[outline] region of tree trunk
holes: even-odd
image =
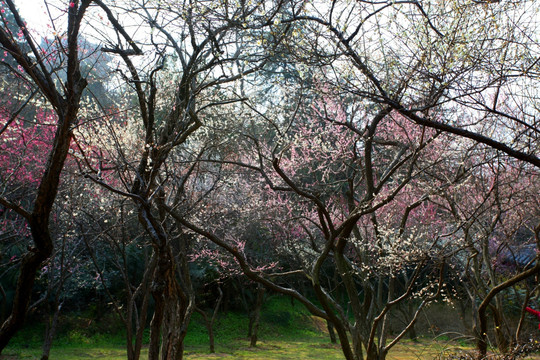
[[[371,346],[366,352],[366,360],[379,360],[379,355],[378,350],[376,346]]]
[[[220,285],[218,286],[219,295],[213,310],[212,316],[213,317],[209,318],[205,311],[201,308],[195,307],[195,311],[196,311],[202,315],[205,322],[205,325],[207,329],[209,337],[209,349],[210,353],[215,353],[215,345],[213,328],[221,303],[223,299],[223,292]]]
[[[150,325],[150,337],[148,355],[148,360],[159,360],[161,329],[163,321],[165,302],[163,291],[164,286],[157,281],[155,279],[151,290],[155,305],[154,308],[154,313]]]
[[[388,335],[389,319],[389,312],[387,312],[382,319],[382,323],[379,338],[379,353],[378,360],[384,360],[386,355],[386,340]],[[388,287],[387,304],[391,303],[394,297],[395,285],[395,277],[389,275],[388,283]]]
[[[155,301],[155,308],[154,315],[151,322],[151,327],[149,351],[149,360],[159,360],[161,351],[161,359],[166,360],[174,359],[179,360],[183,358],[183,354],[184,346],[183,341],[186,334],[187,325],[190,319],[190,312],[188,315],[188,304],[182,299],[177,288],[169,280],[165,285],[166,287],[155,286],[152,294]]]
[[[519,321],[515,332],[514,343],[519,345],[520,341],[520,335],[523,325],[523,323],[525,315],[525,309],[530,300],[531,296],[531,293],[528,287],[526,289],[525,299],[521,302],[523,304],[521,308]]]
[[[151,290],[155,303],[155,308],[154,315],[151,322],[151,328],[148,360],[158,360],[161,351],[161,359],[166,360],[179,360],[183,358],[184,340],[193,309],[193,294],[188,290],[181,287],[176,277],[175,269],[176,262],[172,256],[171,250],[168,246],[157,250],[158,264],[155,273]]]
[[[174,296],[167,299],[164,315],[164,320],[162,329],[161,360],[179,359],[177,360],[183,359],[184,343],[184,339],[187,332],[187,326],[189,323],[191,313],[188,314],[188,305],[186,301],[180,297],[174,297]]]
[[[54,313],[47,326],[45,334],[45,338],[44,342],[42,346],[42,355],[41,360],[48,360],[54,337],[55,336],[58,323],[59,316],[62,304],[61,305],[57,299],[54,305]]]
[[[363,347],[362,349],[363,344],[361,340],[360,331],[360,327],[356,324],[352,333],[353,338],[352,340],[353,348],[355,359],[362,360],[364,356],[363,355]]]
[[[487,353],[487,322],[486,311],[491,301],[497,294],[506,289],[521,281],[537,274],[540,272],[540,261],[537,261],[536,265],[533,267],[520,273],[491,289],[478,308],[478,317],[480,326],[477,332],[477,347],[479,354],[478,356],[480,360],[485,357]],[[540,233],[540,226],[535,230],[537,239],[539,238],[538,234]]]
[[[126,319],[127,344],[128,360],[139,360],[143,342],[143,337],[147,319],[148,311],[148,304],[150,295],[148,291],[149,274],[154,272],[153,260],[148,267],[138,290],[134,294],[132,293],[132,298],[128,299],[128,309]],[[142,298],[140,308],[137,308],[137,298],[140,294]]]
[[[412,325],[408,331],[409,339],[413,341],[414,342],[418,342],[418,337],[417,333],[415,329],[415,325]]]
[[[211,353],[215,353],[215,341],[213,329],[213,322],[210,322],[207,328],[209,336],[209,352]]]
[[[0,321],[5,321],[7,302],[7,296],[4,289],[0,283],[0,295],[2,296],[2,300],[0,303]]]
[[[50,237],[46,234],[47,241],[44,249],[34,248],[23,257],[14,297],[11,313],[0,328],[0,354],[11,339],[21,327],[24,322],[31,297],[36,275],[41,265],[52,253],[53,246]]]
[[[509,342],[509,336],[505,330],[505,326],[502,315],[500,310],[497,306],[493,306],[491,309],[494,317],[495,331],[496,342],[498,350],[503,354],[505,354],[508,352],[510,343]]]
[[[326,322],[328,331],[330,338],[331,343],[333,344],[337,343],[337,341],[335,333],[334,328],[330,321],[327,320]]]
[[[255,347],[258,339],[258,331],[260,320],[260,314],[264,298],[265,289],[263,285],[258,284],[257,291],[255,306],[252,313],[253,323],[251,331],[250,342],[250,347]]]

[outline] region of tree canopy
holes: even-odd
[[[474,307],[472,331],[481,357],[487,355],[487,308],[493,316],[496,344],[503,352],[520,339],[521,322],[514,333],[504,310],[508,289],[518,284],[527,288],[526,295],[517,299],[522,314],[539,289],[526,281],[539,274],[540,218],[540,104],[539,99],[540,33],[537,1],[367,1],[245,0],[211,1],[106,0],[44,1],[48,31],[41,34],[23,19],[13,0],[0,0],[0,92],[0,270],[12,276],[0,285],[14,290],[10,309],[0,328],[0,352],[20,328],[29,309],[52,303],[48,311],[57,315],[70,293],[82,292],[89,283],[98,285],[127,329],[128,359],[139,359],[145,329],[150,319],[149,359],[182,359],[187,326],[200,298],[201,283],[241,278],[300,301],[312,314],[326,320],[337,333],[345,359],[383,359],[395,344],[413,330],[421,310],[434,301],[461,299]],[[388,318],[400,309],[406,316],[401,329],[391,335]],[[47,287],[37,295],[35,281],[47,277]]]

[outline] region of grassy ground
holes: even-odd
[[[292,306],[289,300],[276,298],[266,304],[261,317],[260,340],[256,348],[250,348],[246,337],[248,320],[245,315],[233,312],[221,314],[215,328],[216,354],[208,354],[208,338],[206,330],[198,314],[194,314],[186,340],[185,359],[238,359],[263,360],[310,359],[331,360],[344,359],[339,345],[331,344],[323,322],[310,316],[301,305]],[[54,342],[50,358],[55,360],[126,359],[126,354],[121,324],[111,319],[97,323],[85,316],[75,316],[73,314],[64,320],[58,337]],[[443,359],[449,354],[472,349],[471,344],[461,339],[453,339],[449,337],[440,337],[436,339],[426,338],[416,342],[404,340],[392,349],[388,356],[388,360]],[[27,326],[11,343],[0,358],[4,360],[27,359],[39,359],[41,355],[41,345],[43,333],[43,325],[36,324]],[[141,358],[145,360],[147,351],[145,347]],[[540,356],[528,358],[540,360]]]
[[[243,339],[238,339],[229,346],[217,346],[216,353],[212,354],[208,353],[206,348],[187,346],[185,359],[217,359],[221,358],[240,359],[258,359],[263,360],[284,359],[317,359],[326,360],[343,359],[340,349],[336,346],[324,345],[319,346],[316,342],[294,341],[263,341],[255,348],[248,348],[249,342]],[[103,347],[57,347],[51,351],[50,359],[68,360],[107,359],[115,360],[126,359],[126,354],[125,350],[121,348]],[[39,349],[25,349],[17,351],[11,350],[6,352],[7,356],[0,359],[39,359],[40,355]],[[142,359],[146,358],[147,350],[143,349]]]
[[[200,346],[186,345],[185,359],[200,360],[228,359],[271,360],[306,360],[310,359],[327,360],[336,360],[344,358],[338,345],[330,344],[325,337],[318,336],[296,340],[292,339],[268,340],[260,341],[256,348],[250,348],[247,339],[237,339],[227,344],[218,344],[215,354],[208,353],[206,346]],[[404,341],[392,349],[387,358],[389,360],[443,359],[448,355],[471,350],[470,346],[460,347],[459,343],[447,341],[443,342],[430,340],[422,340],[418,342]],[[84,360],[97,359],[120,360],[126,358],[126,353],[122,346],[82,344],[69,344],[71,345],[56,346],[51,352],[51,359],[60,360]],[[41,354],[39,347],[17,349],[13,347],[6,351],[4,356],[0,356],[4,360],[27,359],[39,359]],[[533,355],[525,359],[540,360],[540,355]],[[142,359],[146,358],[147,350],[143,348]]]
[[[247,339],[237,339],[230,343],[217,345],[216,354],[209,354],[206,347],[196,346],[187,346],[185,359],[205,360],[226,358],[235,359],[266,360],[306,359],[334,360],[343,359],[339,345],[330,344],[326,338],[315,337],[296,340],[292,339],[272,340],[262,340],[256,348],[250,348]],[[56,346],[51,353],[51,359],[68,360],[107,359],[126,359],[126,352],[122,347],[100,346],[78,346],[74,344],[70,346]],[[413,345],[405,342],[394,349],[389,355],[388,360],[431,359],[436,358],[440,351],[440,347],[428,342],[421,342]],[[11,349],[7,351],[5,359],[39,359],[41,354],[40,349],[32,347],[25,349]],[[144,349],[142,359],[146,357],[146,349]]]
[[[187,346],[184,358],[195,360],[232,359],[267,360],[306,360],[310,359],[327,360],[336,360],[344,358],[338,345],[330,344],[325,338],[315,337],[295,341],[289,339],[261,341],[256,348],[250,348],[247,339],[238,339],[228,344],[217,345],[216,353],[212,354],[208,353],[207,348],[198,346]],[[389,360],[443,359],[451,353],[457,353],[461,350],[470,350],[470,347],[462,347],[452,342],[440,342],[429,340],[422,340],[417,343],[405,341],[392,349],[387,358]],[[86,360],[95,359],[122,360],[126,358],[126,352],[122,347],[102,346],[78,346],[74,344],[70,346],[56,346],[51,353],[51,359],[60,360]],[[1,359],[7,360],[24,359],[40,359],[40,348],[16,349],[11,348]],[[539,360],[540,355],[526,357],[526,359]],[[145,359],[148,350],[144,349],[141,359]]]
[[[243,359],[343,359],[339,346],[331,344],[327,334],[321,332],[306,310],[299,303],[292,306],[289,299],[273,298],[265,304],[261,317],[259,336],[260,340],[256,348],[250,348],[247,336],[248,319],[246,315],[232,311],[220,314],[215,328],[216,354],[208,354],[208,338],[207,331],[199,314],[194,314],[185,340],[186,348],[185,353],[187,359],[213,359],[220,358]],[[109,359],[125,359],[126,355],[122,325],[112,318],[104,319],[97,323],[88,316],[72,314],[64,320],[57,338],[54,342],[50,358],[56,360]],[[0,359],[39,359],[41,355],[41,346],[44,329],[43,325],[36,322],[33,327],[31,323],[17,335],[13,340]],[[147,351],[145,347],[142,358],[146,358]]]

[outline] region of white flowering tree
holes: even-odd
[[[346,358],[383,358],[395,342],[385,343],[385,315],[398,302],[414,295],[413,287],[404,286],[403,296],[385,297],[385,290],[397,284],[394,276],[402,264],[422,264],[422,253],[431,260],[449,257],[467,245],[462,236],[463,223],[456,221],[453,210],[440,197],[451,190],[460,189],[483,164],[495,164],[495,159],[475,150],[491,149],[508,165],[517,160],[537,178],[540,160],[537,154],[539,125],[537,96],[538,26],[534,2],[448,2],[444,3],[335,1],[330,4],[315,2],[292,2],[279,20],[277,26],[292,26],[291,36],[277,49],[276,58],[284,62],[280,68],[286,75],[274,78],[284,85],[292,78],[298,86],[332,95],[316,105],[311,91],[299,103],[312,105],[318,112],[304,121],[298,121],[298,107],[274,118],[269,110],[262,116],[274,129],[252,141],[257,154],[253,161],[230,161],[262,174],[263,182],[269,186],[263,201],[281,211],[270,217],[284,229],[275,233],[304,266],[324,309],[317,309],[304,300],[313,313],[332,321],[337,327]],[[356,322],[349,324],[344,311],[323,285],[325,265],[341,276]],[[249,277],[273,287],[267,276],[253,271],[244,255],[222,237],[193,222],[188,226],[230,250]],[[436,285],[420,294],[428,301],[439,292]],[[262,139],[278,137],[275,147],[265,148]],[[350,158],[339,158],[339,149],[348,149]],[[301,300],[294,290],[279,289]],[[479,189],[478,197],[489,197],[485,189]],[[292,96],[288,89],[278,93],[287,98]],[[368,282],[378,271],[382,272],[373,283]],[[264,99],[260,104],[270,103],[271,99]],[[364,256],[353,256],[355,250]],[[365,300],[375,296],[379,301]]]
[[[116,89],[124,95],[125,103],[118,106],[123,118],[119,123],[130,128],[130,133],[118,128],[117,118],[105,113],[102,126],[81,131],[80,137],[88,139],[88,148],[103,147],[102,159],[115,165],[107,171],[102,171],[101,163],[82,162],[86,178],[110,191],[133,201],[140,224],[147,234],[152,248],[152,261],[147,262],[150,285],[148,289],[155,304],[150,327],[149,359],[182,358],[184,339],[195,302],[188,266],[190,243],[181,223],[169,216],[166,210],[170,208],[190,210],[190,202],[196,203],[212,189],[211,175],[199,167],[197,160],[207,147],[204,138],[205,128],[214,125],[208,120],[218,107],[245,100],[231,84],[243,77],[254,73],[264,66],[268,54],[260,47],[255,46],[257,34],[272,28],[275,16],[284,2],[245,1],[231,2],[197,1],[188,2],[130,1],[113,4],[95,1],[97,9],[94,17],[108,20],[110,27],[120,41],[103,38],[102,51],[114,56],[117,64]],[[133,358],[137,358],[140,351],[140,347],[133,351]],[[131,27],[142,28],[144,32],[134,32]],[[82,159],[92,158],[82,150]],[[276,32],[276,39],[284,35]]]
[[[226,188],[242,186],[246,171],[252,171],[251,176],[239,198],[241,205],[236,215],[244,219],[226,232],[205,230],[205,225],[212,224],[212,229],[219,229],[224,213],[221,206],[212,206],[213,216],[179,219],[185,226],[207,237],[230,252],[248,277],[276,291],[289,295],[303,303],[315,315],[324,318],[335,327],[346,359],[384,359],[388,351],[413,327],[421,308],[441,295],[445,256],[450,250],[441,234],[447,225],[440,216],[441,208],[429,200],[461,179],[459,167],[447,166],[448,178],[438,179],[430,175],[450,162],[449,139],[436,131],[413,127],[399,114],[388,109],[371,114],[360,106],[350,104],[332,94],[323,94],[318,101],[302,105],[294,117],[282,123],[272,122],[264,135],[260,125],[249,135],[245,145],[250,145],[251,153],[220,159],[221,164],[243,168],[237,180],[228,180]],[[261,268],[246,256],[245,247],[237,244],[248,225],[254,223],[271,235],[266,241],[290,259],[287,263],[279,262],[273,268]],[[389,316],[402,302],[415,300],[417,307],[409,322],[387,343]],[[280,285],[280,277],[303,274],[311,283],[321,307],[317,307],[296,289]],[[364,135],[361,129],[368,129],[369,134]]]

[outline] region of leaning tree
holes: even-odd
[[[21,257],[18,277],[13,304],[9,315],[0,328],[0,351],[4,349],[16,332],[22,325],[28,308],[37,271],[53,252],[53,243],[49,222],[54,203],[59,189],[60,177],[70,146],[73,128],[77,124],[80,107],[80,100],[87,83],[80,69],[84,56],[79,53],[78,41],[83,18],[91,2],[86,0],[66,3],[67,24],[64,33],[54,38],[55,45],[48,48],[40,46],[19,13],[13,1],[7,0],[2,2],[0,41],[4,55],[3,63],[19,78],[26,83],[27,93],[38,93],[54,113],[54,117],[48,125],[55,129],[47,157],[47,161],[39,171],[36,181],[32,184],[31,199],[25,203],[19,202],[17,198],[11,198],[9,188],[0,199],[0,203],[4,209],[13,214],[12,221],[23,221],[30,231],[31,241],[25,254]],[[21,109],[12,108],[2,125],[2,137],[10,126],[14,126]],[[52,67],[58,56],[57,50],[65,54],[65,60],[61,67]],[[14,153],[24,154],[26,144],[21,141],[17,147],[10,149]],[[6,174],[2,174],[2,178],[6,180]],[[12,67],[7,59],[11,59]]]

